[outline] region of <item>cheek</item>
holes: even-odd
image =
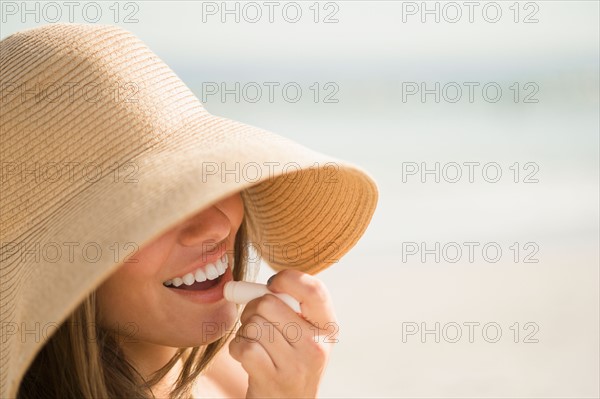
[[[152,275],[146,272],[137,264],[125,264],[99,287],[96,293],[99,312],[99,322],[101,326],[110,329],[116,329],[120,326],[128,325],[134,323],[141,327],[145,322],[145,316],[149,315],[148,308],[152,306],[157,300],[156,296],[157,287]]]

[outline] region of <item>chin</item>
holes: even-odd
[[[185,328],[178,329],[175,333],[179,338],[177,345],[170,345],[178,347],[189,347],[207,345],[216,341],[220,338],[227,335],[231,332],[234,333],[237,326],[238,312],[235,304],[227,303],[227,305],[214,312],[209,315],[205,315],[202,320],[191,325],[188,324]],[[181,332],[185,332],[183,336]]]

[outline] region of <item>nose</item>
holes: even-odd
[[[213,206],[196,215],[187,221],[180,232],[178,241],[183,246],[202,246],[202,253],[212,251],[227,239],[231,231],[231,223],[227,215],[220,210],[215,204]]]

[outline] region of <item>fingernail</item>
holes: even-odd
[[[273,280],[276,275],[277,274],[275,274],[271,276],[267,281],[266,285],[269,286],[272,282]]]

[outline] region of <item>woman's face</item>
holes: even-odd
[[[224,300],[222,294],[222,285],[231,278],[231,270],[233,263],[234,240],[243,218],[244,210],[241,195],[237,193],[184,221],[138,251],[98,288],[97,295],[101,325],[106,328],[118,332],[123,343],[144,343],[173,347],[188,347],[204,345],[216,340],[234,327],[237,314],[236,306]],[[214,280],[209,280],[189,286],[184,283],[177,287],[163,285],[176,277],[183,277],[190,272],[202,280],[202,273],[214,275],[214,271],[208,271],[209,263],[215,265],[223,253],[227,253],[228,265],[224,274]],[[216,272],[223,273],[223,265],[219,265],[221,270]],[[189,288],[202,288],[191,292]]]

